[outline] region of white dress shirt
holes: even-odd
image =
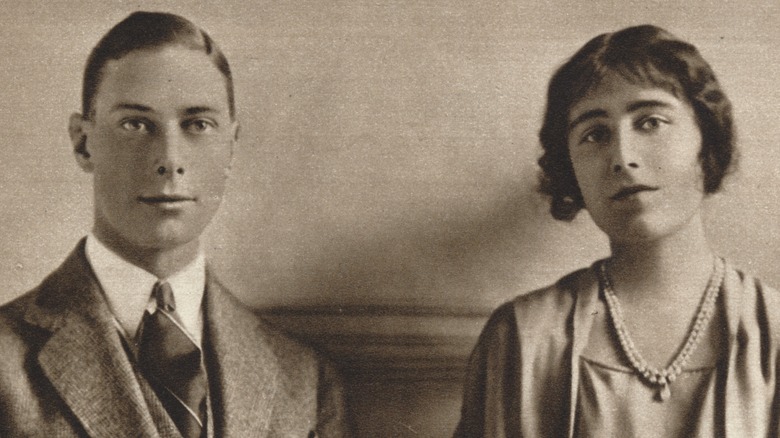
[[[202,307],[202,300],[205,288],[205,257],[200,249],[195,260],[178,272],[164,279],[159,279],[152,274],[130,263],[108,248],[91,233],[86,240],[86,256],[104,292],[109,305],[119,326],[128,340],[134,340],[145,311],[149,310],[152,314],[156,309],[156,304],[151,295],[154,284],[159,280],[164,280],[169,283],[173,291],[176,306],[176,310],[184,327],[197,346],[201,346],[203,322]]]

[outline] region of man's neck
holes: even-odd
[[[143,269],[161,279],[165,279],[180,271],[195,260],[198,256],[200,249],[199,239],[195,239],[184,244],[168,248],[142,247],[135,245],[120,237],[100,232],[96,228],[93,232],[97,239],[112,251],[128,262]]]

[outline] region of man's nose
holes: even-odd
[[[183,134],[174,129],[166,129],[160,133],[155,146],[156,154],[156,158],[153,164],[154,171],[160,176],[171,178],[178,176],[184,175],[186,171],[185,158],[187,145]]]

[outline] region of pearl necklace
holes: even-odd
[[[649,366],[634,345],[625,326],[622,310],[611,284],[608,273],[608,260],[600,261],[598,271],[600,286],[603,291],[611,321],[619,339],[619,343],[623,353],[628,359],[632,367],[641,377],[645,382],[657,389],[656,400],[665,401],[671,396],[670,385],[680,374],[698,345],[705,330],[715,311],[717,298],[723,281],[725,269],[725,263],[720,257],[716,257],[713,270],[692,327],[682,348],[672,362],[665,369],[661,370]]]

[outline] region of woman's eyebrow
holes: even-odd
[[[652,99],[645,100],[641,100],[629,103],[626,107],[626,112],[633,112],[645,108],[653,108],[655,107],[670,108],[674,105],[670,103],[662,100]],[[601,109],[594,109],[585,112],[577,117],[569,123],[568,127],[570,131],[579,124],[591,119],[595,118],[608,116],[608,111]]]
[[[650,108],[659,107],[668,108],[673,107],[671,103],[660,100],[651,99],[647,100],[642,100],[634,102],[629,103],[626,107],[626,112],[633,112],[645,108]]]
[[[585,112],[577,117],[569,123],[568,128],[571,131],[576,126],[588,120],[595,118],[602,117],[606,117],[608,114],[606,110],[600,109],[594,109]]]

